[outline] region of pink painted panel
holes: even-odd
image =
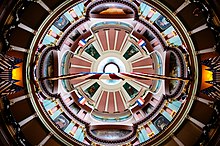
[[[114,49],[115,37],[116,32],[115,29],[111,28],[108,32],[109,38],[109,42],[110,50],[113,50]]]
[[[70,60],[71,64],[83,66],[90,67],[91,65],[92,64],[79,58],[73,57],[74,58],[70,58]]]
[[[114,97],[113,92],[110,92],[109,94],[108,107],[108,112],[113,113],[115,111],[114,104]]]
[[[136,79],[137,81],[149,86],[152,85],[152,80],[146,80]]]
[[[106,34],[104,30],[100,30],[98,33],[98,34],[100,41],[100,42],[102,46],[104,51],[108,50],[107,45]]]
[[[152,65],[152,61],[153,62],[151,58],[147,58],[142,60],[141,60],[132,64],[133,67],[145,66]]]
[[[99,111],[104,111],[105,109],[106,102],[107,96],[107,92],[104,91],[102,95],[102,96],[99,97],[101,98],[99,104],[97,108]]]
[[[118,90],[117,92],[115,92],[116,99],[118,111],[120,112],[125,110],[124,104],[123,103],[123,99],[121,98],[123,98],[120,94]]]
[[[124,30],[122,30],[118,32],[118,36],[116,46],[116,50],[118,50],[119,51],[121,47],[123,44],[122,44],[124,40],[126,33]]]
[[[85,68],[71,67],[69,70],[69,74],[74,73],[86,72],[90,72],[90,69]]]
[[[150,74],[154,74],[155,73],[153,69],[154,68],[143,68],[141,69],[133,69],[133,72],[146,73]]]

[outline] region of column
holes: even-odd
[[[219,62],[214,68],[215,70],[219,70],[220,66]],[[218,66],[218,64],[219,64],[219,65]],[[217,77],[217,79],[218,79],[218,78]]]
[[[217,57],[211,58],[210,62],[211,60],[211,64],[215,64],[219,62],[220,58],[220,56],[215,56]]]
[[[114,101],[114,105],[115,111],[118,111],[118,107],[116,98],[117,98],[115,94],[115,92],[113,92]],[[119,104],[119,106],[120,106],[120,105]]]
[[[24,48],[12,45],[10,45],[10,50],[12,50],[26,53],[28,52],[28,50]]]
[[[109,97],[109,93],[108,91],[107,96],[105,106],[105,110],[103,110],[107,112],[108,111],[108,107]]]
[[[4,93],[6,89],[8,89],[11,85],[12,87],[12,83],[8,81],[3,81],[3,82],[0,87],[0,93]],[[11,91],[6,91],[5,95],[6,94],[7,94]]]
[[[4,70],[9,68],[0,61],[0,67],[3,71]],[[0,58],[0,60],[1,60],[1,59]]]
[[[47,144],[46,143],[50,138],[50,137],[54,134],[50,133],[37,145],[40,146]]]
[[[214,103],[213,101],[202,98],[195,96],[195,99],[205,104],[210,105]]]
[[[191,31],[187,32],[191,35],[194,34],[207,28],[208,28],[207,24],[204,24],[200,26]]]
[[[7,70],[5,71],[4,71],[0,73],[1,79],[6,80],[8,80],[10,75],[11,75],[11,71]],[[1,68],[4,70],[4,68],[2,66]]]
[[[216,86],[218,86],[219,85],[213,86],[220,94],[220,88]]]
[[[176,136],[172,135],[171,134],[171,138],[180,146],[184,146],[184,145]]]
[[[114,42],[115,40],[114,45],[114,50],[116,50],[117,41],[118,39],[118,35],[119,31],[117,30],[115,30],[116,34],[115,32],[115,38]]]
[[[107,50],[110,50],[109,37],[109,30],[105,30],[106,40],[107,46]]]
[[[11,99],[10,100],[10,105],[12,105],[16,103],[25,99],[29,98],[29,96],[28,95],[25,95]]]
[[[205,125],[199,121],[194,118],[190,116],[187,116],[187,120],[188,119],[196,125],[202,129]]]
[[[202,50],[196,51],[196,53],[197,55],[202,54],[204,54],[214,52],[216,51],[216,46],[215,45],[211,48],[207,48]]]
[[[29,122],[36,117],[37,117],[37,114],[36,113],[34,114],[19,122],[20,127],[21,127],[27,123]]]
[[[185,2],[179,7],[178,7],[174,13],[175,15],[185,8],[187,5],[191,3],[190,0],[185,0]]]
[[[37,3],[41,5],[44,9],[50,13],[52,12],[48,6],[41,0],[38,0]]]
[[[10,62],[10,60],[8,60],[4,57],[2,58],[0,58],[0,61],[1,65],[5,67],[6,68],[8,68],[12,66]]]
[[[25,30],[34,34],[36,33],[36,31],[28,26],[22,23],[20,23],[19,25],[18,23],[18,27],[19,27]]]

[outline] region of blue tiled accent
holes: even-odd
[[[165,117],[170,121],[172,121],[173,118],[172,118],[170,114],[165,111],[164,110],[161,114]]]
[[[44,105],[44,108],[47,110],[49,110],[56,106],[56,103],[54,102],[50,102],[49,104],[49,101],[47,105]]]
[[[79,136],[80,137],[82,132],[82,128],[78,127],[78,128],[75,133],[74,136],[75,139],[79,140]]]
[[[166,29],[163,33],[165,34],[163,35],[166,35],[170,33],[175,30],[173,26],[170,26],[170,27]]]
[[[147,6],[146,7],[143,13],[142,14],[145,18],[149,13],[151,9],[151,7]]]
[[[78,6],[76,6],[73,8],[78,17],[81,17],[82,16],[82,12],[80,10]]]
[[[81,12],[84,12],[84,5],[85,4],[81,3],[79,4],[78,5],[78,6]]]
[[[64,13],[65,17],[71,22],[74,20],[70,13],[69,12],[65,12],[67,13]]]
[[[84,133],[82,132],[78,140],[81,142],[83,142],[84,138]]]
[[[171,37],[173,38],[169,39],[169,42],[174,44],[175,45],[179,46],[182,45],[182,42],[179,36],[174,36],[176,37]]]
[[[140,143],[144,142],[144,138],[142,133],[141,130],[138,134],[138,138]]]
[[[54,114],[53,112],[53,115],[51,117],[53,120],[57,117],[62,113],[60,110],[57,110],[57,112],[56,110]]]
[[[149,138],[147,131],[143,128],[141,130],[144,140],[145,141],[147,141]]]
[[[181,107],[182,103],[180,101],[176,100],[172,102],[172,104],[179,108]]]
[[[161,14],[157,12],[150,18],[150,21],[154,22]]]
[[[52,101],[50,100],[43,100],[43,106],[45,107],[52,103]]]
[[[154,127],[153,123],[150,123],[149,125],[150,129],[154,132],[155,135],[159,133],[159,132],[155,126]]]
[[[170,103],[168,103],[167,107],[168,107],[173,110],[177,112],[179,109],[179,108]]]
[[[141,3],[140,6],[140,11],[142,14],[145,9],[147,5],[145,3]]]
[[[66,128],[64,131],[65,133],[69,134],[75,124],[71,122]]]
[[[46,45],[49,44],[53,43],[57,40],[51,36],[47,35],[45,35],[44,40],[43,38],[42,44]]]
[[[53,30],[56,34],[60,34],[61,32],[58,28],[53,25],[52,25],[50,29]]]

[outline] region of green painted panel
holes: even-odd
[[[94,58],[97,59],[101,56],[100,55],[92,44],[90,44],[90,45],[86,47],[85,52],[87,53]]]
[[[97,82],[95,83],[85,90],[85,91],[89,97],[92,97],[98,89],[100,86]]]
[[[134,55],[139,52],[138,48],[136,48],[136,46],[132,44],[128,49],[123,56],[126,60],[127,60]]]
[[[126,91],[131,98],[134,98],[138,93],[138,89],[137,91],[134,87],[127,83],[126,82],[123,86]]]

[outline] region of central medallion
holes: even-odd
[[[105,58],[101,61],[100,62],[97,69],[97,72],[102,73],[113,73],[126,72],[126,69],[124,64],[119,58],[113,57],[107,57]],[[121,80],[100,80],[104,83],[108,85],[115,85],[121,82]]]
[[[107,63],[103,70],[104,73],[119,73],[120,71],[119,67],[117,66],[118,65],[112,62],[111,61],[108,65]]]

